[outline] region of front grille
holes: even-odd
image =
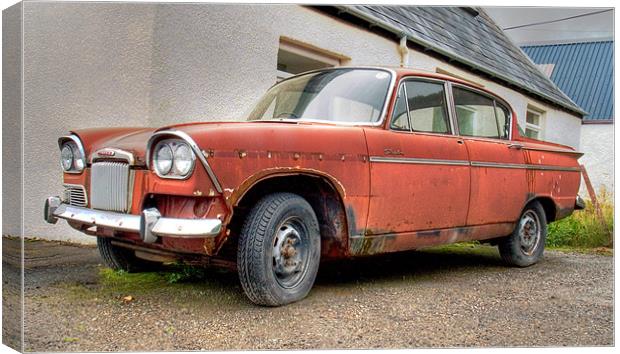
[[[81,207],[85,207],[88,205],[88,201],[84,187],[80,185],[73,185],[65,184],[64,199],[69,205]]]
[[[123,212],[128,212],[128,195],[130,178],[129,175],[129,165],[124,162],[109,162],[97,162],[92,164],[91,173],[91,207],[95,209]]]

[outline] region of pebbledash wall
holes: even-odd
[[[588,174],[595,189],[600,194],[603,190],[611,194],[610,198],[612,199],[615,190],[614,179],[614,129],[613,124],[603,124],[589,123],[583,125],[581,129],[581,142],[579,150],[586,154],[580,159],[580,163],[586,166]],[[584,183],[582,183],[580,192],[583,197],[589,197]]]
[[[71,129],[111,126],[157,126],[188,121],[239,120],[275,81],[279,40],[284,36],[350,57],[346,65],[376,65],[399,66],[400,56],[396,42],[310,8],[294,5],[251,5],[27,2],[23,5],[24,33],[24,113],[23,217],[25,236],[93,243],[95,239],[72,230],[63,221],[51,226],[42,220],[42,208],[45,197],[62,193],[57,138]],[[411,50],[407,66],[430,71],[440,68],[480,83],[509,101],[524,124],[526,107],[532,104],[547,111],[544,139],[579,147],[581,122],[577,117],[493,82],[481,78],[420,52]],[[20,226],[18,220],[4,218],[3,234],[19,235]],[[19,131],[4,135],[4,145],[19,144]],[[20,170],[3,170],[5,178],[18,180]],[[19,199],[3,201],[5,210],[19,207]]]

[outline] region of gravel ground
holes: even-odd
[[[123,275],[103,270],[96,249],[40,241],[26,243],[25,350],[30,351],[108,351],[290,349],[539,346],[613,346],[613,256],[548,251],[539,264],[523,269],[503,267],[495,248],[483,246],[454,246],[321,265],[317,283],[307,299],[282,308],[263,308],[252,305],[244,296],[235,273],[214,271],[202,282],[168,284],[165,274]],[[132,301],[122,301],[125,296],[132,296]]]

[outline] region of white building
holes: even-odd
[[[585,166],[595,190],[613,192],[614,188],[614,131],[613,127],[614,115],[613,82],[613,41],[595,41],[593,42],[574,42],[524,46],[523,50],[541,67],[546,69],[548,76],[570,97],[589,113],[583,117],[579,150],[585,153],[580,162]]]
[[[530,62],[481,9],[469,8],[362,6],[314,7],[292,5],[243,5],[132,3],[80,3],[24,2],[3,11],[3,86],[3,190],[3,234],[33,236],[53,239],[93,242],[93,238],[81,235],[63,224],[50,227],[42,218],[43,200],[50,195],[59,195],[62,189],[56,139],[71,129],[105,126],[155,126],[188,121],[219,120],[240,120],[262,93],[281,77],[319,67],[346,65],[400,65],[453,75],[474,82],[499,94],[512,105],[522,126],[526,127],[526,112],[535,111],[539,116],[538,124],[527,124],[530,132],[536,131],[546,140],[579,147],[582,111]]]

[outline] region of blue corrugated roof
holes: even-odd
[[[603,41],[599,42],[593,42],[547,45],[525,46],[521,49],[537,64],[554,64],[551,80],[577,104],[589,113],[584,119],[593,121],[600,120],[613,120],[614,99],[613,94],[613,41]]]

